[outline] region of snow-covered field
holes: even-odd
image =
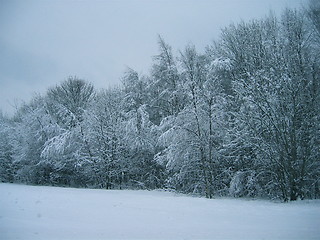
[[[320,201],[303,201],[284,204],[258,200],[218,199],[210,199],[199,198],[158,191],[98,190],[29,186],[10,184],[0,184],[0,239],[8,240],[13,239],[113,239],[255,239],[320,239]]]

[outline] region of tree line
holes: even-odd
[[[36,96],[29,102],[20,107],[12,118],[0,115],[0,180],[4,182],[18,182],[30,184],[102,188],[138,188],[149,189],[164,188],[186,193],[198,194],[211,198],[217,196],[254,197],[288,200],[320,197],[320,31],[319,4],[312,0],[308,9],[300,10],[285,10],[279,18],[271,14],[263,19],[233,24],[222,30],[219,39],[208,46],[204,53],[199,53],[192,44],[176,54],[162,38],[158,38],[159,54],[153,58],[150,74],[141,76],[134,69],[129,69],[123,74],[121,86],[97,91],[90,83],[76,77],[70,77],[62,83],[47,90],[46,94]]]

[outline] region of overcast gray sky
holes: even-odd
[[[96,88],[108,87],[119,83],[123,72],[128,66],[136,70],[140,73],[147,73],[151,65],[151,58],[158,53],[157,39],[158,33],[176,50],[181,50],[189,43],[193,43],[199,51],[203,51],[206,46],[219,37],[220,29],[234,22],[256,18],[260,18],[268,14],[271,10],[278,14],[286,7],[300,8],[308,0],[154,0],[140,0],[106,1],[85,0],[81,1],[71,0],[0,0],[0,108],[5,113],[12,114],[16,103],[30,100],[34,93],[44,93],[48,87],[58,84],[69,76],[77,76],[93,83]]]

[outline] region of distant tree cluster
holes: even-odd
[[[147,189],[164,188],[186,193],[200,194],[209,198],[221,196],[277,198],[285,201],[320,197],[320,27],[319,3],[311,0],[309,8],[302,11],[285,9],[280,19],[271,14],[266,18],[232,25],[222,30],[220,39],[209,46],[203,54],[198,53],[192,44],[175,56],[169,45],[159,36],[159,54],[153,58],[152,69],[146,77],[129,68],[124,74],[121,87],[98,91],[89,83],[76,77],[70,77],[59,85],[49,89],[44,96],[38,96],[18,110],[13,118],[0,117],[0,180],[6,182],[18,182],[32,184],[99,188],[138,188]]]

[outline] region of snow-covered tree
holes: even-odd
[[[186,103],[186,98],[184,90],[184,85],[181,78],[179,73],[176,59],[172,52],[172,48],[159,36],[158,42],[159,50],[159,54],[153,57],[153,63],[151,71],[151,75],[148,81],[147,86],[148,95],[150,96],[150,101],[148,104],[148,110],[150,113],[150,120],[158,125],[163,118],[172,115],[177,115],[184,107]]]
[[[148,103],[148,98],[146,90],[147,83],[146,79],[139,77],[137,73],[131,70],[132,71],[126,73],[123,79],[125,95],[124,100],[124,104],[130,108],[125,108],[124,114],[125,118],[122,124],[122,137],[127,151],[126,151],[129,167],[129,178],[133,185],[139,186],[145,188],[156,188],[161,186],[162,178],[162,170],[160,165],[154,160],[154,156],[156,153],[156,139],[157,135],[153,123],[149,120]]]
[[[92,85],[82,80],[75,77],[70,77],[59,85],[48,90],[46,100],[46,109],[52,119],[49,125],[54,128],[55,133],[56,134],[47,139],[41,152],[42,163],[44,162],[52,164],[54,170],[51,174],[52,181],[57,184],[71,184],[75,186],[80,185],[84,185],[86,181],[86,177],[82,172],[82,163],[91,157],[87,140],[83,130],[83,122],[84,114],[91,101],[92,101],[95,93]]]
[[[13,154],[12,137],[14,129],[11,121],[0,112],[0,181],[3,182],[14,182],[15,168],[13,161]]]
[[[220,159],[219,155],[219,151],[223,138],[223,133],[224,129],[223,122],[224,113],[223,109],[224,103],[224,99],[221,90],[221,84],[214,74],[214,70],[206,57],[198,54],[193,46],[189,46],[181,55],[181,77],[185,83],[185,93],[188,98],[187,105],[179,112],[177,116],[172,116],[164,119],[159,128],[164,130],[160,138],[160,142],[166,147],[162,154],[157,155],[159,160],[166,159],[166,166],[170,176],[168,180],[168,185],[179,190],[204,194],[209,198],[213,197],[214,192],[217,173],[217,166]]]
[[[29,104],[24,104],[17,112],[13,120],[13,125],[14,129],[12,134],[13,160],[17,167],[17,171],[15,175],[15,181],[37,184],[46,184],[50,182],[51,165],[41,161],[41,153],[44,147],[45,142],[54,134],[54,131],[51,127],[51,117],[47,114],[45,106],[45,98],[40,96],[35,96]]]
[[[222,37],[222,41],[218,50],[222,57],[230,59],[230,68],[236,100],[238,106],[233,113],[235,122],[231,137],[232,146],[238,148],[233,151],[235,164],[240,156],[238,150],[245,153],[245,158],[250,160],[250,168],[246,171],[253,172],[256,178],[255,182],[260,183],[266,193],[272,192],[273,197],[279,194],[284,200],[291,199],[304,198],[308,191],[316,183],[308,180],[315,170],[319,172],[318,162],[317,158],[311,157],[311,151],[318,152],[311,139],[318,134],[316,119],[319,114],[317,98],[319,89],[317,70],[319,66],[314,60],[310,46],[310,34],[303,14],[296,11],[286,10],[279,22],[275,17],[271,16],[264,20],[234,25],[224,30]],[[245,165],[236,171],[243,172]]]
[[[87,169],[91,179],[91,184],[96,187],[103,188],[113,188],[117,187],[121,188],[124,183],[126,175],[128,171],[127,164],[124,160],[124,154],[123,139],[121,139],[121,124],[123,119],[121,102],[124,96],[123,92],[119,89],[108,89],[97,94],[93,102],[90,106],[84,117],[84,130],[86,138],[88,142],[91,157],[87,162],[88,169]]]
[[[316,1],[310,0],[309,7],[303,11],[285,10],[280,18],[272,14],[263,19],[233,24],[223,29],[219,40],[207,47],[204,54],[199,54],[191,44],[176,58],[172,49],[160,36],[158,42],[159,54],[154,57],[149,75],[141,76],[131,68],[125,71],[120,87],[96,92],[91,84],[76,77],[71,77],[57,86],[50,88],[45,96],[35,96],[29,104],[24,104],[10,120],[0,115],[0,181],[17,181],[35,184],[49,184],[111,188],[133,187],[138,188],[155,188],[166,187],[185,192],[201,194],[209,198],[219,195],[229,195],[237,197],[256,196],[293,200],[320,196],[320,84],[319,5]]]

